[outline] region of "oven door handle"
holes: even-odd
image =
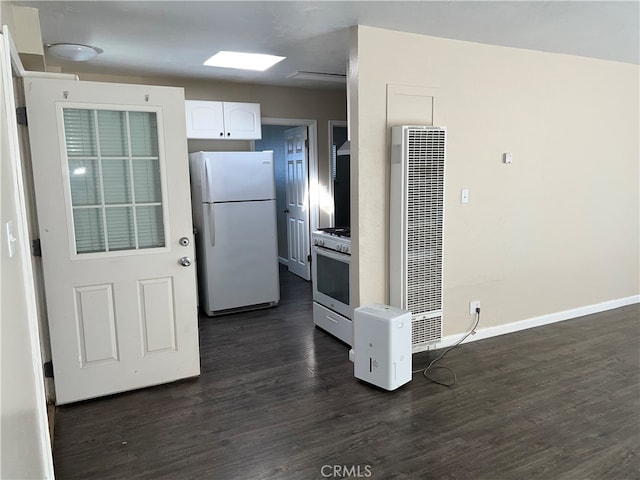
[[[316,254],[320,254],[329,258],[346,263],[350,263],[351,255],[343,253],[337,252],[333,250],[314,245],[313,247],[316,252]]]

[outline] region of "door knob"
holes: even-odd
[[[181,257],[179,261],[180,265],[184,267],[188,267],[190,266],[192,262],[190,258],[188,257]]]
[[[179,241],[180,245],[184,246],[188,246],[190,242],[188,237],[181,237]]]
[[[285,208],[284,210],[283,208],[283,213],[288,213],[291,211],[287,208]]]

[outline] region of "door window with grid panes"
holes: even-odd
[[[165,242],[159,150],[156,112],[81,109],[64,107],[63,112],[66,150],[69,176],[76,254],[135,250],[164,247]]]

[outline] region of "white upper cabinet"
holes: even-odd
[[[261,139],[261,127],[260,104],[251,103],[223,102],[223,107],[225,127],[225,137],[232,139]]]
[[[250,103],[207,101],[185,100],[187,129],[187,138],[198,139],[227,139],[244,140],[261,139],[260,104]]]
[[[223,103],[215,101],[197,101],[185,100],[186,112],[186,116],[187,138],[206,139],[217,138],[222,139],[225,137],[225,133],[223,113]]]

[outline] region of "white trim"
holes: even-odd
[[[72,80],[79,81],[79,76],[74,74],[59,73],[51,72],[29,71],[23,71],[21,77],[26,78],[43,78],[61,80]]]
[[[6,24],[2,29],[2,61],[7,63],[0,68],[5,86],[2,93],[5,97],[5,113],[7,117],[8,129],[8,142],[11,166],[15,183],[14,200],[18,217],[15,224],[17,229],[19,254],[21,259],[27,317],[30,339],[32,366],[34,374],[37,411],[37,423],[40,433],[40,444],[42,467],[47,478],[54,478],[54,471],[49,429],[48,425],[47,402],[45,392],[38,320],[38,311],[29,240],[27,213],[25,200],[24,183],[21,166],[21,155],[15,111],[15,101],[11,68],[5,56],[12,51],[12,40]]]
[[[288,260],[282,257],[278,256],[278,260],[280,264],[284,264],[283,265],[288,267]]]
[[[301,126],[308,126],[308,132],[309,149],[308,154],[308,187],[310,206],[309,238],[311,238],[311,232],[318,229],[319,225],[319,203],[318,199],[319,181],[318,173],[317,120],[266,117],[262,117],[260,122],[264,125]]]
[[[5,49],[8,44],[13,72],[20,78],[24,77],[25,72],[26,72],[19,56],[19,54],[12,37],[9,32],[7,25],[2,25],[2,31],[3,35],[5,35],[7,39],[7,43],[5,43]]]
[[[475,335],[471,335],[462,343],[467,343],[506,334],[559,322],[609,310],[637,303],[640,303],[640,294],[622,298],[553,313],[527,319],[506,324],[488,327],[477,330]],[[445,348],[456,344],[464,334],[457,334],[443,337],[440,343],[436,344],[435,348]]]

